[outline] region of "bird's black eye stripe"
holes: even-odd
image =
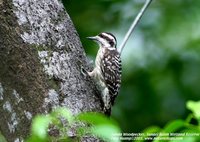
[[[105,37],[102,33],[98,35],[99,37],[104,38]]]
[[[107,36],[101,33],[100,35],[99,33],[99,37],[103,38],[104,39],[109,42],[110,45],[113,46],[114,46],[115,43],[114,43],[113,39],[111,39]],[[113,37],[116,42],[116,38],[114,37],[115,36],[109,33],[105,33]]]
[[[101,33],[99,36],[100,37],[108,41],[110,41],[110,38]]]
[[[114,46],[114,42],[113,41],[109,41],[109,44],[113,47]]]
[[[106,34],[111,35],[114,39],[117,45],[117,41],[116,38],[113,34],[106,32],[105,31]]]

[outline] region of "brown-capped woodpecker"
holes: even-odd
[[[95,62],[95,67],[92,72],[88,72],[89,76],[90,76],[94,79],[97,84],[98,87],[101,92],[102,100],[104,104],[104,110],[103,110],[106,115],[110,116],[111,112],[111,108],[114,104],[114,102],[119,92],[121,81],[121,72],[122,68],[121,67],[121,63],[120,54],[117,49],[117,42],[115,37],[112,33],[103,32],[96,36],[92,37],[88,37],[88,39],[90,39],[98,43],[99,47]]]

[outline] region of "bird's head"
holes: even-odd
[[[101,33],[96,36],[90,37],[86,37],[89,39],[93,40],[99,44],[99,46],[105,48],[103,47],[108,48],[116,48],[117,42],[115,36],[113,34],[106,32],[102,32],[104,33]]]

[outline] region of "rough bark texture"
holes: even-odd
[[[84,111],[101,111],[101,107],[97,92],[90,78],[83,76],[80,71],[80,67],[82,66],[89,69],[84,51],[77,33],[72,23],[61,2],[57,0],[0,0],[0,115],[0,130],[9,142],[13,141],[18,142],[23,141],[29,133],[31,121],[33,116],[39,113],[47,113],[57,106],[64,106],[70,109],[75,114]]]

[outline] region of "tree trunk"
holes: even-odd
[[[82,66],[87,69],[91,69],[87,63],[87,60],[79,38],[74,26],[60,1],[56,0],[0,0],[0,130],[5,137],[10,142],[14,141],[17,142],[23,141],[28,136],[30,128],[31,121],[34,116],[39,113],[47,113],[56,107],[61,106],[67,107],[75,114],[84,111],[101,111],[101,103],[95,86],[89,77],[84,77],[80,71]]]

